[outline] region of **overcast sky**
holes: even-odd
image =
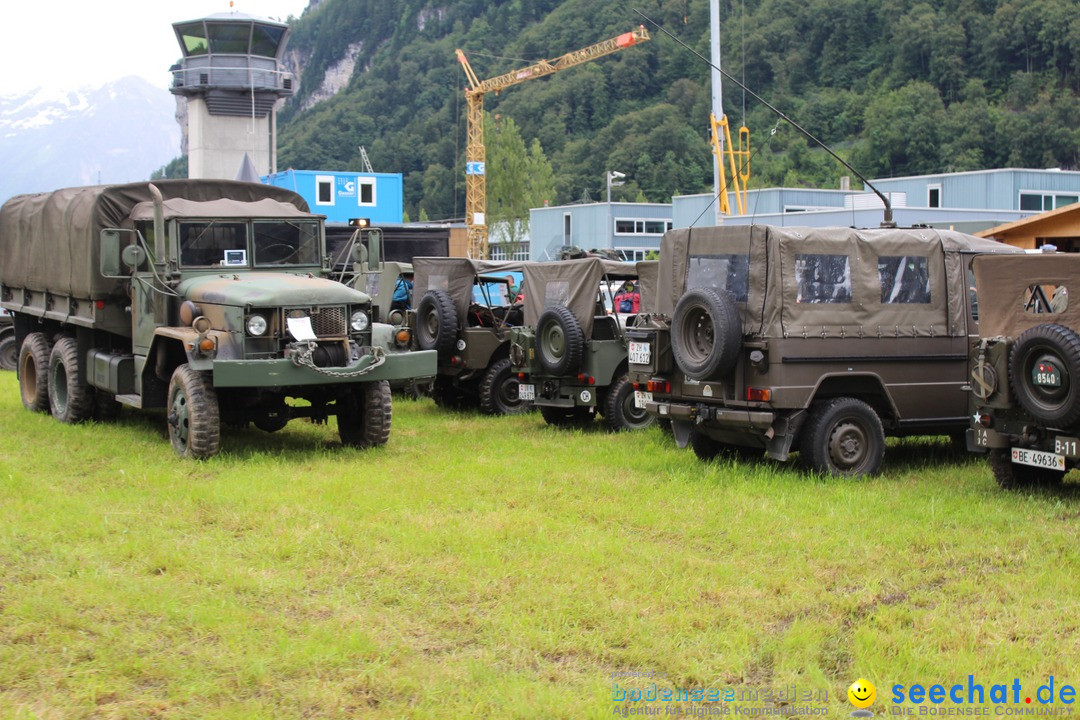
[[[170,80],[168,69],[181,55],[171,26],[173,22],[192,19],[230,10],[229,0],[18,0],[4,4],[4,40],[0,45],[0,95],[10,95],[41,87],[54,91],[64,91],[87,87],[96,87],[129,75],[137,75],[162,88],[168,88]],[[284,20],[291,14],[299,17],[309,0],[235,0],[233,10],[246,14]]]

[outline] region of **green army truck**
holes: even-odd
[[[220,450],[221,425],[253,425],[272,433],[292,419],[305,417],[321,423],[335,414],[342,444],[366,448],[387,443],[392,416],[389,380],[434,374],[435,352],[395,353],[392,326],[372,322],[370,296],[331,279],[322,216],[310,214],[305,200],[291,191],[258,184],[216,180],[165,180],[122,185],[74,188],[12,198],[0,210],[0,306],[14,314],[20,390],[24,406],[70,423],[113,416],[121,406],[164,409],[173,448],[182,456],[205,459]]]
[[[618,262],[594,257],[582,259],[528,264],[524,269],[524,324],[511,330],[510,358],[513,373],[519,378],[518,396],[538,406],[546,423],[556,426],[573,426],[591,423],[595,414],[600,414],[609,430],[641,430],[655,421],[638,401],[639,396],[628,377],[628,325],[633,324],[638,307],[617,289],[635,283],[639,305],[656,292],[657,262]]]

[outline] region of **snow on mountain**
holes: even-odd
[[[180,153],[180,128],[175,119],[176,102],[169,92],[137,77],[128,77],[100,87],[67,92],[35,91],[19,95],[0,96],[0,203],[15,194],[45,191],[71,186],[146,180],[151,173]]]

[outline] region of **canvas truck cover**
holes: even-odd
[[[64,294],[80,298],[95,299],[124,294],[124,281],[102,277],[99,270],[101,230],[108,228],[133,229],[132,214],[140,204],[149,203],[138,210],[140,218],[152,218],[152,199],[148,182],[119,185],[69,188],[47,193],[15,196],[6,202],[0,210],[0,277],[4,286]],[[244,216],[257,217],[256,210],[270,209],[270,201],[278,208],[278,218],[290,212],[307,213],[308,207],[303,198],[289,190],[266,185],[225,180],[154,180],[172,214],[181,211],[182,201],[194,201],[209,209],[216,203],[263,202]]]
[[[659,262],[655,260],[645,260],[636,262],[639,290],[641,297],[639,310],[643,313],[656,311],[655,307],[657,298],[657,287],[659,267]]]
[[[415,258],[413,262],[413,308],[417,308],[424,294],[430,290],[440,290],[448,293],[453,301],[459,318],[466,318],[473,297],[472,290],[478,275],[497,275],[516,271],[522,272],[525,264],[521,262],[508,262],[475,260],[467,258],[436,258]]]
[[[966,334],[964,297],[968,286],[961,253],[1015,253],[1023,251],[1000,243],[952,231],[929,228],[879,229],[785,227],[755,225],[680,229],[666,232],[661,247],[657,311],[670,315],[685,290],[697,287],[713,287],[729,291],[739,304],[745,331],[772,337],[874,335],[924,336]]]
[[[586,337],[591,335],[600,284],[605,275],[614,280],[638,279],[638,271],[634,263],[613,261],[595,257],[574,260],[531,263],[524,268],[525,283],[524,324],[535,328],[541,315],[548,306],[559,305],[566,306],[578,320]]]
[[[979,312],[980,336],[985,337],[1016,337],[1026,330],[1039,324],[1053,323],[1080,330],[1080,255],[1068,253],[1044,253],[977,257],[973,262]],[[1032,286],[1041,286],[1049,299],[1055,287],[1066,294],[1069,303],[1062,309],[1053,313],[1044,307],[1040,313],[1031,299]]]

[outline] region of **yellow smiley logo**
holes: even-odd
[[[857,708],[864,709],[872,705],[876,699],[876,688],[872,683],[863,678],[859,678],[848,688],[848,698],[850,703]]]

